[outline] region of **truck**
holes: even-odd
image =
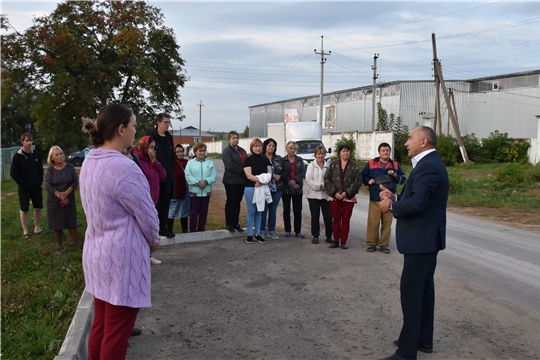
[[[276,154],[284,157],[287,155],[286,150],[285,151],[287,142],[292,141],[296,142],[298,148],[297,151],[297,155],[303,158],[304,162],[306,165],[315,159],[314,154],[315,148],[318,146],[324,146],[322,140],[321,127],[319,123],[315,121],[309,122],[299,122],[277,123],[272,123],[268,124],[268,137],[276,140],[277,144]],[[328,149],[324,160],[328,162],[330,157]]]

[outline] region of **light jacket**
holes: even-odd
[[[305,179],[308,186],[308,190],[306,198],[322,200],[328,198],[324,184],[324,176],[329,167],[327,162],[324,163],[323,168],[318,165],[316,159],[307,166],[306,175]]]
[[[255,187],[252,203],[257,205],[257,211],[260,212],[264,211],[265,207],[265,203],[270,203],[273,201],[269,186],[268,185],[272,178],[272,174],[268,173],[263,173],[256,176],[263,185],[259,187]]]
[[[84,211],[87,221],[82,261],[87,291],[99,299],[113,305],[138,308],[151,306],[150,246],[158,242],[159,223],[156,208],[151,198],[148,182],[137,164],[118,151],[95,149],[90,151],[82,166],[80,176],[80,194]]]
[[[217,175],[215,167],[211,160],[205,159],[202,162],[195,158],[188,161],[185,171],[186,181],[188,183],[190,196],[202,197],[211,196],[212,185],[216,180]],[[201,180],[206,182],[207,186],[202,190],[198,185]]]

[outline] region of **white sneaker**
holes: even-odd
[[[154,258],[151,255],[150,260],[150,262],[153,264],[160,264],[163,262],[159,260]]]
[[[271,231],[273,232],[269,232],[268,236],[273,239],[279,239],[279,236],[274,232],[276,231]]]

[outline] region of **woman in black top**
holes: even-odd
[[[246,199],[247,209],[246,224],[248,233],[246,243],[253,243],[252,228],[254,222],[255,224],[255,239],[261,243],[265,243],[265,239],[259,233],[261,225],[261,216],[264,209],[264,204],[262,210],[258,211],[256,204],[253,204],[253,199],[255,195],[255,189],[260,188],[271,180],[272,169],[270,161],[266,157],[262,155],[262,141],[256,137],[250,144],[250,149],[251,155],[244,161],[244,171],[246,176],[244,193]],[[268,174],[268,178],[266,182],[261,182],[261,179],[257,175],[266,174]]]
[[[223,181],[226,193],[225,215],[226,221],[226,227],[232,234],[236,229],[239,233],[244,231],[239,224],[239,217],[242,199],[244,191],[244,186],[245,174],[243,168],[243,163],[247,157],[247,153],[242,147],[238,146],[239,138],[239,134],[234,130],[229,133],[229,145],[222,151],[222,160],[224,164],[225,171],[223,177]]]

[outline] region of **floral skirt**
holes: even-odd
[[[187,197],[183,199],[171,199],[170,204],[168,216],[171,219],[184,218],[189,216],[190,207],[189,196],[185,196]]]

